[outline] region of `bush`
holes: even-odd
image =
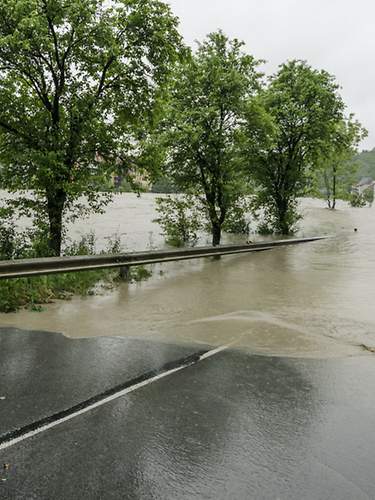
[[[136,266],[131,268],[130,273],[130,277],[129,281],[137,282],[144,281],[148,279],[152,276],[152,271],[144,266]]]
[[[20,258],[25,253],[26,247],[26,242],[24,237],[16,233],[14,226],[7,223],[3,221],[0,227],[0,260],[4,260],[15,259]]]
[[[249,235],[250,222],[247,216],[250,210],[250,203],[244,198],[240,198],[234,206],[230,209],[228,213],[225,221],[222,227],[223,231],[228,233]]]
[[[156,201],[157,205],[156,209],[160,216],[155,220],[161,227],[166,238],[166,243],[172,246],[179,247],[187,245],[194,246],[198,239],[198,231],[203,227],[204,217],[202,217],[202,212],[198,209],[195,198],[189,196],[181,197],[168,197],[164,198],[158,198]]]
[[[164,193],[168,194],[172,193],[176,193],[179,191],[170,179],[164,177],[159,179],[152,185],[151,190],[152,193]]]
[[[364,191],[363,196],[366,203],[371,207],[374,201],[374,189],[373,187],[369,187]]]
[[[160,198],[156,200],[157,206],[156,210],[161,216],[154,220],[162,227],[163,233],[166,237],[167,244],[178,247],[185,246],[194,246],[198,240],[198,232],[203,231],[208,233],[212,233],[212,226],[208,216],[207,209],[199,198],[189,195]],[[250,223],[248,219],[248,214],[251,208],[249,200],[242,195],[231,208],[227,212],[225,221],[222,226],[222,231],[228,233],[248,235]]]
[[[298,213],[298,204],[297,200],[290,200],[285,210],[281,210],[272,199],[267,199],[262,192],[258,192],[251,203],[251,210],[252,214],[256,220],[260,221],[257,229],[258,233],[265,235],[275,234],[286,235],[290,235],[295,233],[298,226],[298,222],[302,219],[302,215]]]
[[[355,208],[361,208],[366,206],[366,201],[363,195],[358,193],[352,193],[349,200],[351,206]]]
[[[266,222],[263,222],[258,225],[257,230],[258,233],[263,236],[268,236],[274,234],[274,232],[273,228],[269,226]]]

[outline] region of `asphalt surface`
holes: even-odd
[[[322,360],[254,356],[244,351],[232,349],[224,351],[69,420],[0,451],[0,463],[8,464],[0,473],[0,499],[262,499],[323,499],[375,499],[375,364],[373,356]],[[172,346],[126,339],[110,339],[70,340],[44,333],[1,330],[0,340],[0,362],[6,385],[1,381],[0,396],[7,396],[0,402],[2,430],[15,429],[12,418],[16,418],[17,426],[63,408],[110,386],[124,381],[124,377],[137,378],[142,371],[155,373],[203,346]]]
[[[170,363],[177,362],[187,358],[198,351],[208,350],[209,346],[197,346],[173,345],[129,338],[118,338],[102,337],[91,339],[77,339],[73,341],[59,333],[37,332],[26,332],[18,329],[0,328],[0,397],[5,397],[0,403],[0,438],[34,422],[63,411],[119,386],[130,384],[138,379],[159,371]]]

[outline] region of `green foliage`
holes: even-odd
[[[370,187],[366,189],[361,193],[355,192],[351,193],[349,200],[351,206],[357,208],[362,208],[366,206],[367,205],[372,206],[372,205],[374,201],[374,187]]]
[[[152,184],[151,192],[154,193],[166,193],[164,194],[176,193],[179,191],[178,190],[171,180],[165,177],[161,177]]]
[[[351,116],[349,120],[338,123],[329,142],[317,164],[316,176],[317,178],[317,188],[321,187],[321,190],[327,202],[328,208],[335,209],[337,198],[348,199],[351,187],[354,183],[358,166],[352,159],[361,140],[367,135],[367,131],[362,128],[358,121],[353,121]]]
[[[257,69],[260,62],[242,51],[243,44],[235,39],[230,41],[221,31],[210,35],[198,48],[196,52],[185,59],[177,68],[174,74],[164,106],[166,111],[160,127],[164,133],[160,134],[159,155],[163,160],[160,149],[165,148],[164,163],[164,174],[171,178],[180,191],[199,198],[209,218],[213,245],[220,244],[222,227],[230,210],[247,191],[247,182],[245,176],[245,169],[249,161],[248,152],[256,134],[259,124],[259,118],[254,97],[261,85],[261,76]]]
[[[359,181],[364,177],[369,177],[375,180],[375,148],[370,151],[362,151],[360,154],[356,155],[353,161],[358,164],[357,180]]]
[[[302,61],[291,61],[282,65],[277,73],[271,77],[268,87],[263,93],[262,98],[263,106],[274,124],[270,131],[267,147],[261,149],[255,157],[250,174],[258,186],[254,206],[256,210],[263,209],[264,221],[263,225],[277,233],[286,234],[293,232],[299,219],[297,197],[304,194],[309,183],[309,178],[319,159],[328,148],[338,124],[343,121],[344,104],[338,92],[338,86],[333,77],[324,71],[317,71]]]
[[[63,217],[76,210],[79,197],[85,196],[87,207],[97,211],[110,197],[97,194],[114,165],[125,174],[135,167],[139,152],[138,143],[150,123],[156,97],[175,60],[180,43],[176,18],[172,16],[169,6],[158,0],[115,0],[108,2],[95,0],[2,0],[0,4],[0,142],[1,184],[11,191],[32,190],[35,198],[25,196],[19,200],[19,207],[37,215],[38,221],[43,221],[48,229],[50,254],[60,255],[63,227]]]
[[[94,270],[74,273],[62,273],[39,277],[13,279],[0,281],[0,312],[13,312],[23,307],[27,307],[36,311],[40,310],[42,304],[46,304],[58,299],[69,299],[74,295],[86,296],[95,294],[97,290],[104,288],[112,288],[118,280],[118,270]],[[85,235],[78,241],[65,246],[64,256],[91,255],[96,254],[95,236],[93,232]],[[20,238],[24,246],[18,257],[30,257],[36,244],[41,244],[29,239],[31,234],[22,233],[22,237],[17,235],[15,242]],[[140,265],[131,270],[129,281],[140,281],[148,279],[152,272]],[[107,249],[102,253],[115,254],[121,251],[120,237],[116,236],[109,238]],[[0,232],[0,249],[5,245]]]
[[[211,222],[205,206],[199,198],[185,195],[185,196],[159,198],[156,200],[159,217],[155,221],[163,228],[163,233],[166,237],[166,241],[169,245],[179,247],[188,245],[193,246],[197,243],[199,231],[211,231]],[[249,200],[241,197],[229,209],[225,220],[222,226],[222,230],[227,233],[240,234],[248,235],[250,223],[248,217],[251,207]]]
[[[228,212],[226,219],[222,227],[223,231],[227,233],[248,235],[249,233],[250,220],[249,219],[249,214],[251,210],[251,205],[248,199],[244,198],[241,198],[232,206]]]
[[[92,231],[87,234],[83,235],[79,241],[73,242],[64,249],[64,256],[75,256],[94,255],[95,253],[96,242],[95,233]],[[106,253],[112,253],[112,241],[111,240],[109,251]]]
[[[361,208],[365,207],[367,202],[363,195],[358,193],[351,193],[349,201],[351,206],[355,208]]]
[[[193,246],[197,243],[198,236],[197,232],[202,229],[205,219],[204,211],[202,216],[202,209],[198,206],[197,201],[192,196],[178,197],[173,197],[169,196],[164,198],[157,198],[156,203],[156,207],[159,217],[155,220],[161,227],[166,238],[167,244],[177,247],[186,246],[188,245]]]
[[[73,294],[86,295],[93,293],[93,287],[101,280],[111,280],[113,272],[105,271],[90,271],[90,272],[58,274],[40,277],[24,278],[0,281],[0,312],[11,312],[26,306],[37,311],[39,305],[51,302],[55,299],[63,299],[70,298]],[[85,236],[78,242],[72,244],[65,249],[65,255],[86,255],[95,253],[95,239],[93,233]],[[29,235],[23,234],[23,253],[18,257],[30,257],[35,246],[40,243],[33,240],[28,240]]]
[[[0,260],[4,260],[15,259],[20,258],[25,252],[25,242],[23,237],[17,233],[13,224],[3,221],[0,227]]]
[[[7,260],[23,258],[43,257],[48,255],[48,241],[45,229],[42,226],[22,231],[17,231],[13,221],[14,214],[12,210],[0,210],[0,260]]]
[[[122,179],[120,184],[114,188],[114,190],[115,192],[124,193],[134,192],[134,189],[131,183],[126,179]]]
[[[152,271],[146,267],[144,266],[136,266],[131,268],[130,273],[129,281],[132,282],[137,282],[144,281],[148,279],[152,276]]]
[[[258,224],[257,231],[260,235],[267,236],[274,234],[274,230],[266,221],[262,221],[262,222]]]
[[[363,194],[363,197],[368,205],[371,207],[374,201],[374,189],[373,187],[365,190]]]
[[[265,189],[261,189],[256,195],[252,203],[252,211],[255,218],[260,221],[257,230],[260,234],[265,235],[278,234],[289,235],[294,234],[297,229],[297,225],[302,217],[298,210],[298,201],[296,197],[290,197],[287,204],[283,205],[280,209],[278,199],[270,199],[269,195]]]
[[[133,192],[134,190],[132,185],[127,178],[124,178],[115,184],[114,183],[111,177],[107,179],[105,179],[105,180],[101,186],[100,190],[103,192],[108,193],[122,193]]]

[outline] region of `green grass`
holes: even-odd
[[[14,312],[22,308],[29,308],[33,310],[40,310],[42,305],[50,303],[58,299],[68,300],[75,295],[85,296],[95,294],[97,286],[101,283],[107,287],[111,287],[115,283],[116,271],[97,271],[57,274],[48,276],[2,280],[0,283],[0,311],[5,313]]]
[[[115,287],[123,280],[119,277],[119,270],[115,269],[98,270],[55,274],[39,277],[9,279],[0,281],[0,312],[6,313],[15,312],[22,308],[26,308],[36,311],[40,311],[43,305],[50,303],[56,300],[68,300],[75,296],[90,296]],[[74,243],[64,251],[65,255],[86,255],[95,254],[95,237],[91,234],[83,237],[81,241]],[[146,280],[151,276],[152,272],[143,266],[131,268],[127,281],[132,282]],[[120,252],[119,240],[115,238],[110,241],[109,248],[104,253],[112,254]]]

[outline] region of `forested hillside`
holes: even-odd
[[[364,151],[355,157],[355,161],[359,166],[358,177],[358,181],[363,177],[372,177],[375,181],[375,148],[370,151]]]

